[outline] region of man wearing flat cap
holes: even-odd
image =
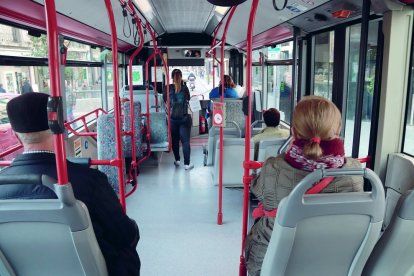
[[[96,237],[106,261],[107,268],[110,275],[139,275],[140,261],[136,250],[136,246],[139,239],[139,231],[135,222],[125,215],[115,193],[108,182],[106,175],[97,170],[93,169],[67,161],[68,175],[76,198],[86,204],[88,208]],[[10,167],[6,168],[0,172],[1,175],[31,174],[44,174],[56,179],[57,175],[54,150],[53,137],[48,125],[47,110],[48,95],[43,93],[27,93],[10,100],[7,105],[7,111],[12,128],[24,147],[24,152],[16,157]],[[45,186],[35,185],[2,185],[0,189],[0,199],[43,199],[56,198],[54,192]]]

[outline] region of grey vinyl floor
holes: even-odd
[[[212,176],[208,167],[203,167],[203,156],[200,142],[192,143],[191,161],[196,166],[191,171],[185,171],[183,165],[175,167],[173,163],[174,159],[172,153],[159,153],[158,160],[153,159],[141,165],[137,191],[127,198],[127,214],[138,222],[141,238],[138,245],[138,252],[142,262],[141,276],[162,275],[221,275],[225,276],[238,275],[239,261],[241,251],[242,205],[243,190],[233,189],[223,189],[223,225],[217,225],[218,196],[218,187],[212,184]]]

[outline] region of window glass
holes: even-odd
[[[373,102],[374,85],[375,81],[377,45],[377,36],[379,24],[378,22],[370,22],[369,28],[365,75],[365,82],[363,96],[363,103],[361,123],[361,132],[359,150],[359,157],[364,157],[368,155],[369,142],[371,122]],[[359,46],[360,42],[361,25],[357,24],[349,27],[348,33],[349,35],[348,39],[349,43],[348,65],[347,94],[345,120],[345,152],[349,157],[352,153],[352,149],[354,130],[356,103],[356,96],[358,72],[358,67],[360,50]]]
[[[46,35],[37,32],[38,37],[33,36],[29,35],[27,30],[1,24],[0,25],[0,55],[11,56],[26,57],[30,57],[47,58],[47,44]]]
[[[268,73],[267,102],[267,109],[272,107],[278,109],[281,115],[281,120],[290,123],[291,110],[292,74],[292,65],[280,65],[276,66],[268,66],[267,75]]]
[[[262,66],[253,66],[252,69],[252,90],[258,90],[263,91],[262,86]]]
[[[414,90],[414,43],[412,46],[411,60],[410,69],[411,69],[410,74],[409,86],[407,108],[406,116],[405,135],[403,143],[403,152],[414,156],[414,96],[413,98]]]
[[[66,67],[64,73],[66,98],[67,116],[68,122],[85,114],[102,106],[101,93],[101,67]]]
[[[212,75],[206,76],[205,72],[208,71],[209,66],[206,62],[205,66],[179,66],[169,67],[170,77],[170,82],[172,85],[173,81],[171,77],[171,72],[175,69],[181,70],[183,76],[182,78],[185,83],[189,89],[190,95],[193,96],[197,95],[201,98],[208,99],[210,91],[213,89],[212,80]],[[220,75],[216,72],[216,77],[215,81],[217,87],[220,82]]]
[[[313,90],[314,95],[321,96],[327,98],[332,99],[333,68],[334,37],[334,32],[332,31],[315,35],[314,40],[314,92]]]
[[[42,92],[49,93],[49,76],[48,67],[44,66],[0,66],[0,84],[1,88],[0,90],[6,92],[6,93],[19,94],[27,92]]]
[[[113,69],[112,64],[108,64],[107,66],[106,75],[106,82],[108,94],[108,110],[110,110],[114,108],[114,104],[113,99],[114,95],[113,78]],[[119,76],[118,80],[119,84],[119,92],[121,95],[121,91],[123,87],[124,81],[124,69],[123,67],[119,67]]]
[[[264,52],[267,56],[267,60],[271,61],[276,60],[281,60],[292,59],[293,57],[293,41],[290,41],[285,43],[274,45],[265,49],[264,48]]]
[[[262,51],[262,49],[258,49],[260,50],[253,50],[252,53],[252,62],[259,62],[260,60],[260,54]]]
[[[108,64],[112,64],[112,51],[108,49],[104,49],[100,54],[100,58],[103,62],[104,58]],[[118,53],[118,64],[123,64],[123,55],[122,53]]]
[[[84,61],[89,61],[100,62],[101,60],[101,55],[100,57],[101,52],[99,48],[93,47],[89,45],[84,44],[77,42],[68,40],[64,40],[64,44],[68,49],[67,56],[67,60]]]
[[[7,113],[6,106],[8,102],[11,99],[8,97],[4,96],[0,94],[0,125],[6,124],[10,122],[9,121]]]

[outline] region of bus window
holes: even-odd
[[[66,67],[64,71],[65,85],[66,100],[67,118],[69,121],[79,117],[84,114],[89,112],[102,106],[101,79],[101,67]]]
[[[360,140],[359,155],[360,157],[367,156],[368,152],[370,132],[373,98],[376,68],[376,57],[378,30],[379,24],[377,20],[376,22],[370,22],[368,37],[368,45],[365,75],[365,81],[363,101],[361,133]],[[346,118],[345,125],[345,150],[347,155],[352,155],[352,149],[355,115],[358,68],[360,46],[359,48],[361,29],[361,24],[349,26],[348,28],[349,40],[348,68],[347,83],[347,91],[346,110],[345,114]]]
[[[268,72],[267,103],[267,108],[273,107],[279,110],[281,115],[280,119],[286,122],[290,123],[291,105],[292,69],[292,65],[275,65],[271,66],[268,66]]]
[[[334,32],[332,31],[315,35],[314,38],[314,88],[313,94],[319,96],[326,97],[324,98],[332,99],[333,68],[334,39]]]
[[[413,98],[414,90],[414,38],[413,43],[411,47],[411,55],[410,74],[410,78],[408,84],[408,91],[406,107],[407,107],[406,114],[406,119],[405,132],[403,144],[403,152],[414,156],[414,96]]]

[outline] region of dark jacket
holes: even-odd
[[[192,121],[191,116],[188,116],[188,111],[189,101],[191,97],[188,88],[185,84],[182,84],[181,90],[178,92],[175,91],[175,86],[171,83],[169,92],[170,96],[170,114],[171,122],[177,124],[183,124],[191,128],[191,123]],[[167,102],[166,90],[163,95],[164,102]],[[178,112],[178,118],[173,115],[177,115],[175,111],[179,111]]]
[[[106,261],[107,268],[110,275],[139,275],[140,261],[136,250],[136,246],[139,239],[139,231],[135,221],[131,220],[123,211],[121,206],[115,193],[108,182],[106,175],[99,171],[85,166],[73,163],[68,161],[67,163],[69,180],[72,185],[75,197],[84,203],[88,208],[96,237]],[[32,153],[17,156],[10,167],[6,168],[0,172],[1,175],[31,174],[44,174],[57,179],[57,175],[55,161],[55,155],[50,153]],[[13,199],[17,198],[26,199],[39,199],[56,198],[55,193],[45,186],[31,185],[5,185],[0,187],[0,199]]]

